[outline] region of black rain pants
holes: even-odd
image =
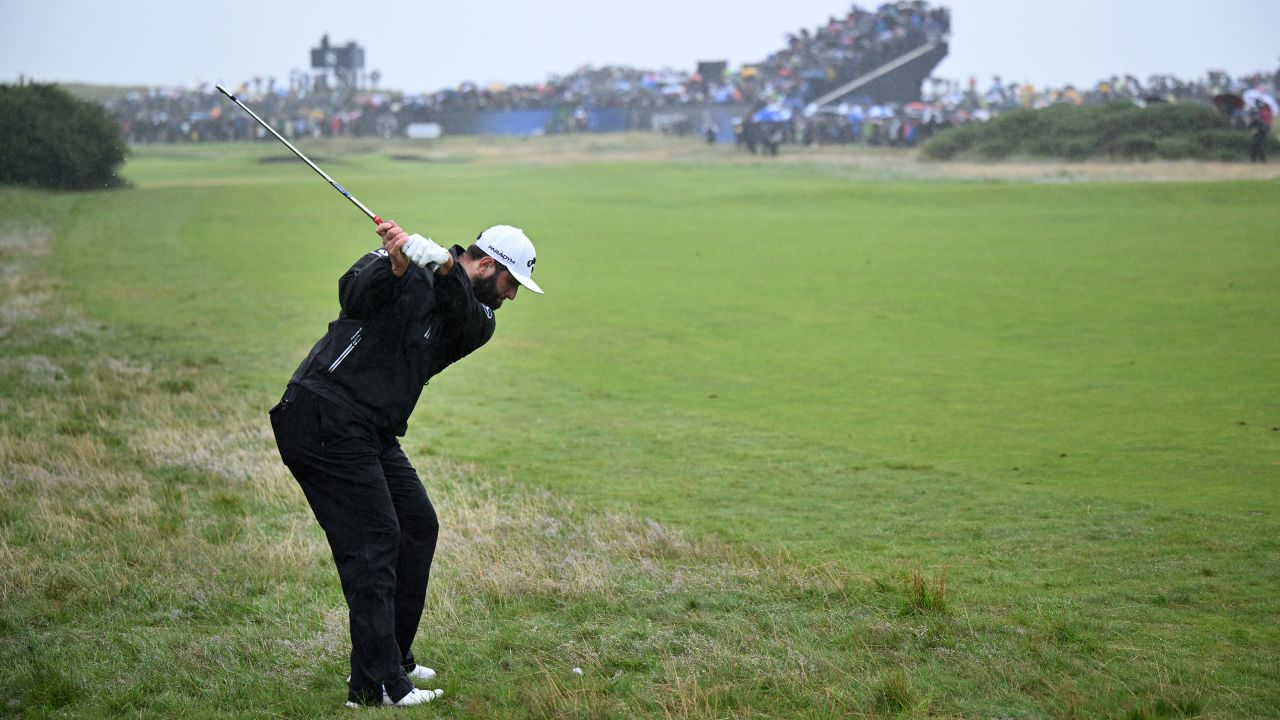
[[[271,411],[271,421],[281,458],[296,479],[328,539],[349,610],[351,678],[348,685],[348,700],[363,704],[381,704],[383,688],[395,702],[414,689],[405,671],[415,665],[411,647],[422,613],[439,527],[435,510],[417,474],[393,436],[384,435],[356,415],[300,387],[291,385],[280,402]]]

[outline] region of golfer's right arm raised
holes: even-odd
[[[400,296],[408,282],[408,278],[403,274],[398,276],[394,273],[393,264],[389,257],[390,253],[383,248],[367,254],[355,263],[339,280],[339,301],[343,317],[363,319],[369,319],[395,302]]]
[[[447,252],[431,241],[416,235],[410,235],[392,221],[385,221],[378,226],[378,233],[383,239],[383,249],[370,253],[356,263],[339,281],[339,300],[344,316],[354,318],[368,318],[390,305],[399,297],[407,281],[406,274],[412,256],[420,265],[439,264],[438,272],[444,273],[453,266],[453,259]],[[410,254],[406,256],[405,249],[410,249]]]
[[[393,221],[383,221],[378,224],[376,231],[382,239],[383,249],[387,251],[392,267],[393,274],[397,277],[402,277],[408,267],[408,260],[402,252],[403,245],[408,241],[409,235]]]

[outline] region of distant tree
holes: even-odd
[[[116,171],[126,158],[128,150],[119,128],[100,105],[77,99],[61,88],[51,84],[0,85],[0,183],[32,185],[56,189],[79,190],[117,187],[126,184]]]

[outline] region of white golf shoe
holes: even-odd
[[[428,703],[442,696],[444,691],[440,689],[430,690],[414,689],[398,701],[393,701],[383,688],[382,706],[406,707]],[[349,701],[345,704],[349,708],[360,708],[365,706]]]
[[[407,672],[408,677],[412,680],[423,681],[428,681],[436,678],[436,673],[433,669],[419,665],[415,665],[413,669]]]
[[[436,677],[436,673],[433,669],[419,665],[415,665],[413,669],[405,672],[411,680],[424,681],[432,680]],[[346,681],[350,682],[350,676],[348,676]]]

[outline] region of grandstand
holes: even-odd
[[[832,18],[811,33],[806,29],[788,37],[787,48],[772,55],[762,66],[766,78],[784,88],[787,104],[799,107],[857,101],[867,104],[908,103],[920,100],[923,82],[947,55],[950,18],[948,8],[933,8],[921,1],[883,4],[874,12],[864,10],[855,5],[844,18]]]
[[[548,133],[647,130],[670,132],[700,132],[713,125],[720,142],[733,141],[733,122],[768,104],[785,106],[798,113],[814,101],[839,102],[849,99],[879,102],[918,101],[923,81],[946,54],[949,11],[918,0],[905,0],[870,11],[853,5],[847,14],[789,36],[786,45],[763,60],[717,77],[704,77],[696,72],[618,67],[582,68],[539,84],[481,87],[469,83],[421,95],[356,89],[349,84],[302,83],[291,77],[288,89],[256,80],[237,89],[287,136],[372,135],[405,135],[411,126],[434,125],[445,134],[531,135]],[[193,92],[172,90],[131,93],[106,101],[132,142],[175,142],[250,139],[260,131],[234,114],[223,115],[220,99],[210,86]]]
[[[904,0],[867,10],[854,5],[844,14],[786,36],[784,45],[761,60],[730,71],[723,62],[697,62],[697,70],[651,70],[616,66],[584,67],[537,84],[478,86],[472,83],[415,95],[291,76],[287,88],[258,78],[235,89],[270,123],[290,138],[340,135],[432,137],[469,134],[526,135],[584,132],[648,131],[709,135],[714,142],[743,144],[754,121],[779,124],[768,128],[770,139],[781,131],[782,142],[863,142],[911,145],[942,127],[989,118],[1005,110],[1062,103],[1091,104],[1111,101],[1212,103],[1219,95],[1280,82],[1280,76],[1234,78],[1211,72],[1207,79],[1187,81],[1157,76],[1143,83],[1130,76],[1102,79],[1093,87],[1037,88],[995,80],[987,90],[933,77],[933,71],[947,55],[951,24],[949,9],[919,0]],[[240,113],[229,113],[212,86],[193,90],[136,90],[103,100],[132,143],[259,139],[265,133]]]

